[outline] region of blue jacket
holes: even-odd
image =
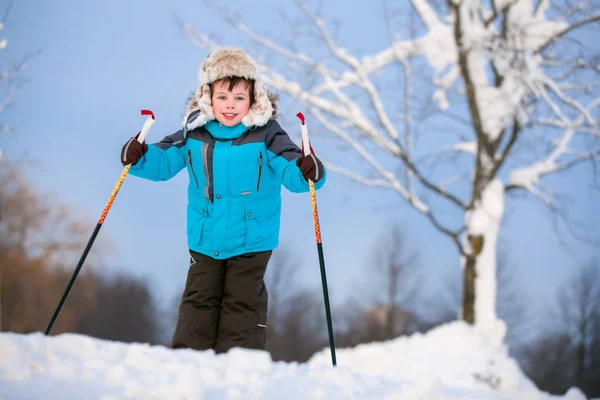
[[[157,143],[149,145],[147,153],[129,170],[132,175],[155,181],[164,181],[170,179],[183,169],[187,169],[190,180],[188,187],[187,226],[188,248],[216,259],[223,259],[246,253],[272,250],[277,247],[280,225],[281,201],[281,185],[293,192],[307,192],[310,186],[296,165],[296,159],[301,156],[301,152],[276,120],[269,120],[264,126],[249,129],[240,123],[233,128],[220,127],[218,122],[212,121],[190,131],[180,130]],[[326,179],[326,174],[315,185],[316,190],[322,187]]]

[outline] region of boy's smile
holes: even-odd
[[[250,107],[250,98],[249,87],[242,82],[238,83],[232,90],[229,89],[230,83],[224,80],[213,83],[212,105],[213,113],[217,121],[226,126],[236,126],[247,115]]]

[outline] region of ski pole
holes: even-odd
[[[333,366],[337,366],[333,330],[328,291],[324,259],[320,228],[316,197],[316,193],[313,180],[309,180],[310,195],[314,222],[314,226],[319,259],[322,284],[328,330],[329,340],[332,362]],[[307,128],[305,122],[305,116],[300,112],[295,115],[301,120],[302,145],[304,154],[306,157],[311,151]]]
[[[129,164],[124,167],[118,180],[109,198],[94,230],[73,273],[73,274],[59,303],[45,332],[46,337],[48,335],[61,309],[88,254],[112,205],[121,186],[132,164]],[[143,143],[148,132],[154,122],[154,114],[149,110],[141,110],[141,115],[148,115],[148,116],[137,139],[139,143]]]

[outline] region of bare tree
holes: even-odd
[[[572,385],[572,379],[573,375],[570,365],[572,351],[571,340],[569,336],[563,332],[557,332],[554,330],[548,330],[543,336],[528,344],[523,346],[522,353],[523,362],[521,364],[528,377],[530,377],[539,389],[554,394],[564,394]]]
[[[223,19],[261,50],[254,52],[263,80],[272,87],[303,103],[324,130],[350,150],[362,163],[352,163],[353,169],[330,162],[327,168],[363,185],[391,190],[426,218],[455,244],[462,261],[464,279],[461,317],[474,325],[483,333],[501,340],[505,329],[496,312],[496,246],[504,210],[505,197],[509,192],[521,189],[537,197],[550,207],[557,207],[552,193],[542,179],[587,161],[598,162],[600,132],[597,118],[600,102],[597,95],[598,55],[577,40],[579,31],[590,33],[600,19],[599,5],[589,0],[550,5],[547,0],[489,0],[432,2],[427,0],[409,1],[419,21],[399,24],[399,28],[387,17],[392,33],[389,46],[372,54],[355,56],[347,50],[319,12],[305,1],[295,0],[306,20],[289,24],[290,35],[279,34],[277,38],[295,38],[297,42],[289,43],[268,38],[254,31],[216,2],[210,2]],[[213,38],[184,24],[183,29],[194,44],[210,51],[220,46]],[[429,94],[426,102],[417,104],[418,95]],[[442,146],[431,153],[432,142]],[[432,117],[443,124],[435,127]],[[403,71],[399,79],[393,71]]]
[[[38,193],[25,178],[21,170],[14,168],[5,160],[0,160],[0,202],[5,205],[5,217],[0,224],[0,330],[24,333],[44,331],[70,279],[74,267],[73,254],[80,254],[88,237],[79,231],[84,224],[78,222],[65,206],[49,200],[50,196]],[[98,273],[93,265],[102,259],[96,256],[91,256],[76,281],[53,328],[52,334],[74,332],[112,340],[144,342],[156,342],[156,314],[150,289],[147,283],[128,275],[122,274],[110,279]],[[97,245],[102,248],[105,241],[99,241]]]
[[[323,328],[325,324],[325,318],[322,308],[322,298],[318,290],[305,289],[295,291],[282,306],[274,318],[269,323],[267,334],[267,348],[273,360],[305,362],[316,352],[326,347],[328,342]]]
[[[528,289],[528,284],[518,273],[524,268],[514,263],[506,250],[501,250],[498,255],[497,265],[498,287],[498,313],[507,326],[507,342],[510,346],[513,353],[517,353],[520,348],[527,345],[527,341],[530,340],[529,334],[536,331],[543,330],[544,322],[549,318],[545,310],[538,309],[535,301],[536,295]]]
[[[267,349],[274,360],[305,362],[317,351],[326,346],[326,340],[323,335],[325,319],[320,292],[300,285],[297,278],[300,265],[290,249],[281,245],[274,253],[267,269],[266,280],[269,296],[269,307],[267,325]]]
[[[50,194],[41,194],[35,190],[25,176],[24,171],[6,160],[0,160],[0,202],[4,213],[3,218],[0,222],[0,248],[13,250],[28,258],[43,258],[47,267],[56,269],[65,268],[71,271],[79,258],[85,246],[85,241],[91,232],[95,221],[85,222],[74,217],[68,205],[60,203],[56,197]],[[95,243],[86,261],[86,269],[91,268],[104,262],[104,255],[113,250],[113,244],[100,237]]]
[[[578,271],[568,284],[559,294],[559,319],[566,325],[567,333],[571,339],[573,354],[572,361],[574,376],[574,384],[591,397],[600,396],[600,386],[596,379],[600,376],[600,349],[598,345],[600,341],[600,264],[597,260],[590,262]]]
[[[597,260],[588,263],[578,270],[562,287],[559,292],[557,308],[543,314],[545,326],[537,331],[542,333],[528,343],[520,345],[519,357],[524,370],[540,389],[556,394],[562,394],[571,387],[578,386],[590,399],[600,396],[600,384],[597,378],[600,374],[600,265]]]
[[[287,247],[281,246],[274,251],[268,266],[265,278],[269,296],[268,307],[268,320],[277,321],[284,308],[289,301],[289,297],[300,289],[296,279],[300,266],[298,261]]]
[[[335,342],[337,347],[354,347],[360,344],[367,343],[385,341],[407,334],[409,327],[415,318],[414,314],[410,311],[403,308],[397,304],[391,306],[387,305],[379,304],[370,307],[358,306],[353,299],[349,299],[344,306],[336,309],[336,335]],[[394,313],[394,323],[393,330],[389,328],[389,314]]]
[[[387,340],[406,333],[409,325],[412,321],[411,315],[406,309],[406,305],[409,300],[414,300],[416,296],[417,283],[420,277],[420,270],[418,266],[418,255],[416,250],[411,250],[408,240],[408,234],[398,223],[385,227],[371,254],[372,262],[367,263],[367,267],[364,272],[369,275],[364,279],[369,282],[371,288],[375,290],[375,307],[368,310],[366,316],[370,326],[382,332],[375,335],[378,340]]]
[[[124,273],[119,273],[113,276],[104,276],[98,277],[98,285],[95,298],[96,306],[83,312],[80,318],[77,331],[81,333],[105,339],[126,342],[158,343],[159,329],[156,318],[156,308],[148,282]]]

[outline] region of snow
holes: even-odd
[[[450,65],[452,65],[458,61],[458,51],[453,36],[452,27],[440,25],[435,28],[430,30],[429,34],[420,41],[416,42],[417,47],[426,59],[432,68],[439,72],[444,70]]]
[[[464,218],[468,235],[483,237],[483,246],[477,260],[476,269],[477,278],[475,284],[476,299],[475,303],[476,327],[491,343],[500,343],[504,338],[506,330],[505,324],[496,317],[496,249],[500,226],[504,212],[504,185],[498,178],[489,183],[482,193],[481,200],[475,205],[474,209],[467,212]]]
[[[534,14],[532,0],[511,0],[507,18],[507,31],[505,40],[499,40],[494,23],[486,27],[479,17],[477,11],[480,7],[479,0],[464,1],[459,7],[463,48],[467,50],[467,66],[474,89],[483,131],[490,139],[495,140],[516,115],[526,115],[520,111],[523,99],[530,93],[538,95],[540,85],[547,81],[540,67],[541,58],[533,55],[549,40],[568,27],[566,23],[559,21],[547,21],[544,16],[545,4]],[[489,60],[493,62],[495,69],[505,78],[499,89],[491,85],[486,75]],[[499,9],[508,4],[506,0],[498,0],[495,7]]]
[[[457,321],[437,328],[425,334],[418,334],[381,343],[364,344],[353,349],[337,349],[338,367],[332,367],[328,348],[314,355],[307,364],[273,362],[267,352],[235,348],[225,355],[217,355],[212,351],[172,350],[165,347],[105,341],[81,335],[69,334],[47,337],[40,333],[22,334],[0,333],[0,399],[97,399],[101,400],[132,399],[348,399],[437,399],[536,400],[551,399],[582,400],[586,398],[578,389],[572,389],[564,396],[554,396],[538,391],[510,357],[504,344],[490,345],[466,323]]]
[[[511,172],[510,179],[510,183],[514,185],[520,186],[530,191],[533,191],[535,185],[540,182],[541,175],[546,171],[554,167],[545,160],[543,162],[539,162],[529,167],[525,168],[517,169]]]
[[[447,146],[442,150],[445,151],[455,151],[468,153],[474,155],[478,154],[477,153],[477,142],[475,141],[472,141],[468,142],[459,142],[452,145]]]

